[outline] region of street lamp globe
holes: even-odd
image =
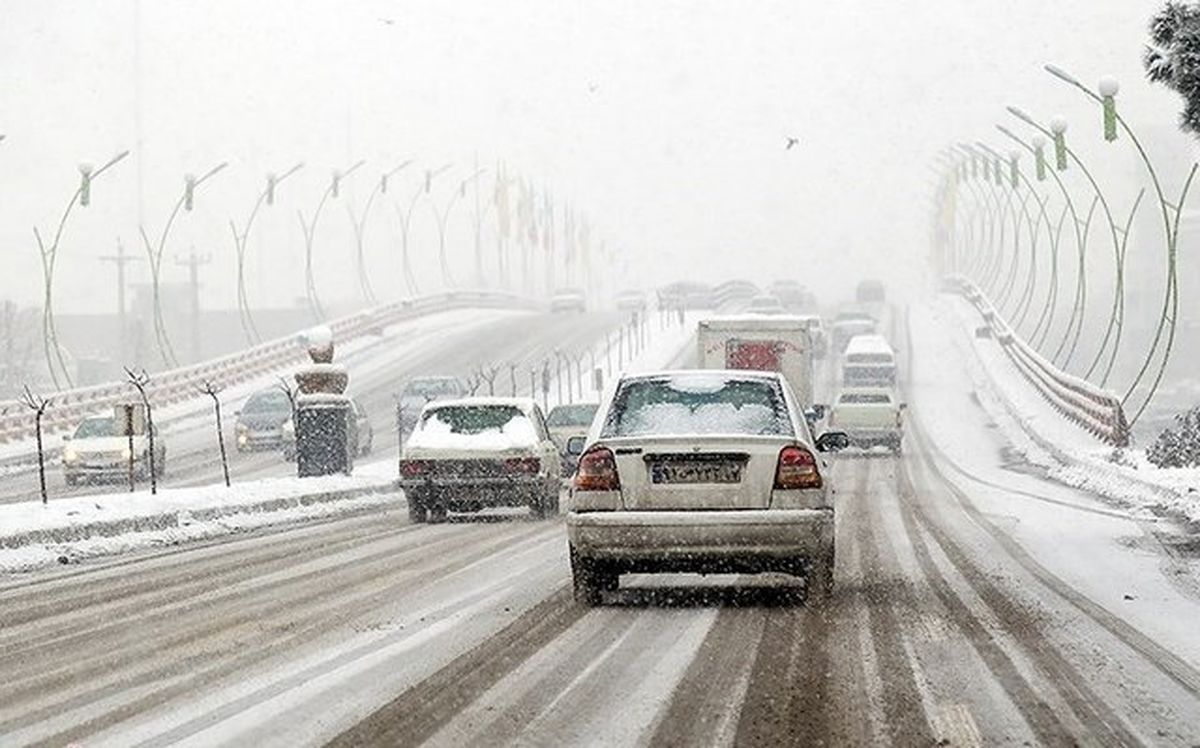
[[[1098,89],[1101,95],[1105,97],[1111,97],[1116,96],[1119,91],[1119,83],[1115,77],[1111,76],[1103,76],[1098,83]]]
[[[1046,143],[1046,139],[1042,135],[1037,135],[1032,138],[1032,143],[1035,149],[1040,149],[1045,147]]]
[[[1055,115],[1050,122],[1050,128],[1053,133],[1058,134],[1065,134],[1068,128],[1068,124],[1066,118],[1061,115]]]

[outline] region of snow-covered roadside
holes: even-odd
[[[0,572],[20,572],[54,564],[209,538],[272,525],[351,514],[370,509],[404,506],[394,487],[394,477],[366,471],[363,475],[310,478],[273,478],[237,484],[230,488],[220,485],[162,490],[154,497],[147,492],[106,494],[58,500],[46,505],[34,502],[0,506]]]
[[[973,332],[979,323],[978,314],[962,299],[946,296],[932,304],[912,306],[909,317],[914,345],[923,350],[912,353],[938,360],[961,359],[962,369],[968,373],[980,402],[1019,456],[1047,472],[1047,476],[1067,485],[1089,491],[1121,506],[1176,516],[1191,522],[1200,522],[1200,469],[1158,469],[1146,462],[1142,449],[1123,449],[1120,463],[1113,461],[1114,449],[1101,443],[1057,413],[1023,377],[992,338],[976,339]]]
[[[373,370],[379,351],[386,347],[388,354],[384,362],[390,364],[395,358],[397,347],[407,349],[451,331],[491,321],[506,315],[519,315],[527,312],[502,309],[459,309],[402,320],[383,329],[380,335],[360,337],[339,346],[337,354],[338,361],[354,368],[355,373]],[[154,409],[154,421],[166,437],[201,428],[212,428],[213,411],[211,399],[198,392],[197,397]],[[277,386],[280,376],[296,369],[293,364],[278,370],[264,374],[223,390],[220,395],[228,425],[233,425],[232,411],[254,392]],[[35,440],[31,439],[0,445],[0,477],[29,473],[37,469]],[[57,468],[61,439],[60,435],[46,435],[47,465]]]
[[[230,488],[220,485],[162,490],[155,497],[142,490],[132,494],[115,489],[114,493],[56,500],[45,506],[35,501],[0,506],[0,573],[28,571],[51,565],[222,536],[268,526],[353,514],[369,510],[405,508],[403,494],[394,486],[398,474],[395,455],[357,464],[354,475],[317,478],[275,478],[239,483]],[[625,372],[680,366],[692,351],[697,316],[689,315],[683,326],[675,324],[663,330],[652,324],[646,348],[622,367]],[[404,332],[433,331],[468,322],[463,312],[452,312],[418,325],[406,324]],[[237,387],[247,393],[263,383],[257,381]],[[171,416],[188,421],[189,413],[180,409]],[[585,391],[584,399],[597,399],[598,393]],[[557,393],[557,382],[552,382],[551,393]]]

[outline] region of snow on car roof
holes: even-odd
[[[661,379],[685,379],[693,381],[700,379],[728,381],[733,380],[748,380],[752,379],[781,381],[782,377],[778,372],[758,370],[724,369],[681,369],[644,372],[621,375],[621,382],[628,382]]]
[[[518,397],[475,396],[471,397],[439,400],[428,403],[424,409],[429,410],[458,406],[486,407],[491,406],[499,407],[504,406],[514,406],[527,413],[534,409],[536,403],[530,398]]]
[[[893,354],[893,350],[889,343],[882,335],[874,334],[868,334],[864,335],[857,335],[850,339],[845,351],[846,355],[865,353],[880,353]]]

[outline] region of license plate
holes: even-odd
[[[715,462],[711,461],[701,462],[671,461],[673,462],[655,462],[650,464],[650,475],[652,484],[731,484],[740,482],[742,465],[736,462]]]

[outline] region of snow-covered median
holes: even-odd
[[[958,358],[981,404],[1016,451],[1030,463],[1046,471],[1048,476],[1065,484],[1091,492],[1121,506],[1179,517],[1190,522],[1200,522],[1200,469],[1158,469],[1146,461],[1143,449],[1113,450],[1063,418],[1029,384],[991,338],[977,339],[972,332],[979,323],[978,312],[957,297],[944,297],[934,304],[915,306],[909,311],[914,358],[944,362],[944,366]]]
[[[48,565],[231,534],[265,526],[344,515],[388,507],[404,507],[402,496],[395,488],[394,464],[391,471],[376,469],[358,475],[311,478],[271,478],[237,484],[229,488],[220,485],[162,490],[154,497],[146,491],[103,494],[56,500],[47,505],[30,502],[0,506],[0,572],[21,572]]]

